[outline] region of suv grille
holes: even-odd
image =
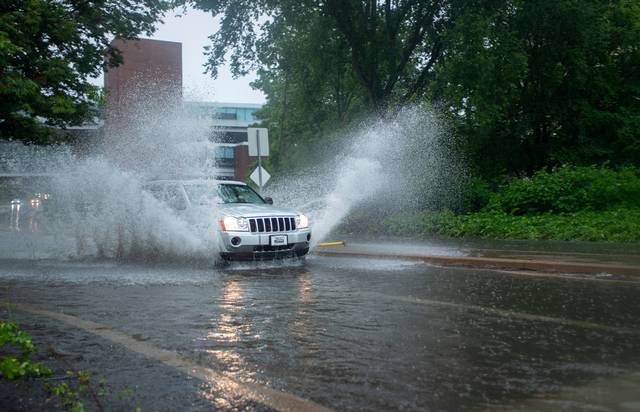
[[[249,218],[249,223],[251,232],[258,233],[285,232],[288,231],[293,231],[296,229],[294,217],[261,217],[257,218]]]

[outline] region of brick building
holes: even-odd
[[[147,39],[131,40],[115,39],[111,45],[121,51],[123,58],[123,63],[117,67],[109,68],[105,71],[104,82],[106,98],[105,126],[107,133],[117,134],[118,128],[123,127],[138,110],[144,109],[154,102],[159,102],[164,105],[172,103],[178,105],[182,102],[182,43]]]
[[[182,48],[180,43],[147,39],[127,40],[115,39],[112,44],[120,50],[123,56],[124,63],[117,67],[108,69],[105,74],[106,107],[105,118],[105,136],[118,137],[118,130],[132,120],[127,117],[133,115],[141,108],[147,108],[150,102],[160,102],[164,105],[174,103],[183,107],[185,115],[208,120],[212,131],[211,140],[217,143],[214,152],[206,156],[214,161],[218,178],[244,181],[248,175],[248,169],[255,159],[248,156],[247,135],[247,128],[256,121],[254,114],[262,106],[258,104],[199,102],[182,102]]]

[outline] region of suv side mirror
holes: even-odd
[[[270,197],[265,197],[264,199],[267,204],[272,205],[273,205],[273,199]]]

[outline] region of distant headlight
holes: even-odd
[[[296,227],[300,229],[307,228],[309,227],[309,221],[308,217],[302,214],[297,216],[296,216],[295,220],[296,224]]]
[[[220,220],[220,226],[222,231],[249,231],[249,224],[247,219],[243,218],[238,218],[229,216],[225,216],[224,218]]]

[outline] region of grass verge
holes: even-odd
[[[626,242],[640,242],[640,208],[631,208],[620,207],[603,211],[582,211],[560,214],[547,214],[515,216],[501,211],[484,211],[463,215],[457,215],[451,212],[423,212],[391,216],[379,221],[375,224],[364,225],[364,231],[369,233],[419,237],[435,235],[442,235],[452,237],[463,237],[493,239],[563,240]]]

